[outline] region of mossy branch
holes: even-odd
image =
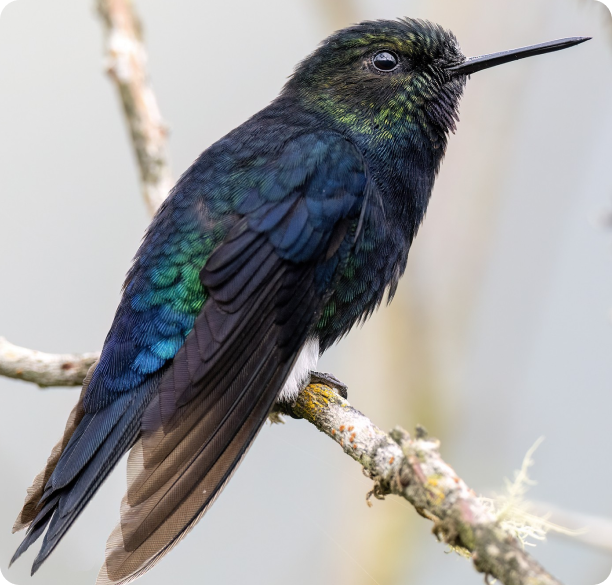
[[[477,571],[497,579],[505,585],[559,585],[559,581],[554,578],[526,553],[521,543],[509,532],[505,530],[485,502],[477,496],[440,456],[438,440],[427,436],[423,428],[417,428],[414,438],[398,426],[387,434],[327,385],[311,384],[300,393],[292,410],[292,415],[305,419],[340,445],[346,453],[361,464],[366,473],[375,483],[369,495],[381,499],[390,494],[402,497],[412,504],[418,513],[434,522],[433,532],[437,538],[471,558]]]

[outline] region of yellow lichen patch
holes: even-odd
[[[441,503],[445,498],[444,492],[440,489],[438,487],[441,476],[439,475],[434,475],[427,478],[426,484],[425,486],[429,494],[435,498],[434,503],[437,505]]]
[[[336,394],[327,386],[319,384],[312,384],[299,394],[296,406],[303,417],[309,419],[313,419],[319,410],[328,406],[330,402],[334,401]]]

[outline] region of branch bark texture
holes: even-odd
[[[140,171],[142,192],[149,212],[153,215],[166,197],[173,184],[167,151],[167,127],[162,118],[149,78],[147,67],[147,56],[143,43],[141,26],[130,0],[97,0],[98,11],[104,24],[107,58],[107,72],[117,87]]]
[[[398,426],[388,435],[328,386],[320,384],[311,384],[299,394],[292,413],[307,420],[339,444],[347,454],[360,463],[367,474],[375,482],[371,495],[380,499],[389,494],[400,496],[410,502],[421,515],[433,521],[433,532],[438,539],[452,546],[467,551],[478,571],[495,578],[505,585],[561,585],[527,554],[518,540],[501,528],[497,521],[476,495],[440,456],[438,439],[429,438],[423,429],[418,428],[414,438]]]
[[[7,377],[34,383],[41,387],[60,386],[81,386],[84,379],[90,367],[98,359],[99,353],[71,354],[50,354],[17,346],[11,343],[4,338],[0,336],[0,375]]]

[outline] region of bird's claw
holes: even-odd
[[[336,391],[342,398],[347,399],[348,397],[348,387],[331,374],[311,371],[310,376],[310,384],[323,384],[330,387]]]

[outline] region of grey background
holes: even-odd
[[[463,100],[458,134],[452,138],[428,215],[411,253],[408,271],[395,301],[326,355],[321,366],[349,384],[349,400],[385,429],[400,424],[409,429],[420,421],[443,440],[443,455],[477,492],[499,491],[537,437],[546,436],[531,474],[538,482],[529,496],[569,510],[612,518],[611,482],[612,332],[612,252],[610,233],[600,221],[610,206],[612,134],[612,29],[608,10],[594,0],[369,0],[353,1],[276,0],[246,1],[149,0],[136,2],[145,27],[152,77],[162,111],[172,130],[170,143],[175,175],[182,173],[199,152],[273,99],[296,63],[334,29],[365,18],[408,16],[433,19],[454,30],[468,56],[565,36],[592,35],[595,40],[573,50],[505,66],[472,77]],[[3,11],[0,23],[0,334],[17,344],[48,351],[86,351],[100,348],[118,301],[121,282],[148,220],[139,196],[138,177],[113,87],[102,73],[102,33],[91,3],[74,0],[17,0]],[[225,493],[188,538],[139,582],[144,584],[259,583],[469,584],[482,582],[467,561],[449,553],[429,535],[431,526],[404,502],[390,498],[367,509],[363,499],[370,485],[355,463],[306,423],[292,420],[283,426],[266,427]],[[28,578],[31,552],[7,573],[8,560],[22,537],[9,532],[30,481],[43,465],[77,396],[75,389],[40,390],[24,383],[0,379],[0,566],[12,583],[55,585],[94,583],[106,540],[116,521],[126,479],[121,464],[37,576]],[[564,582],[579,585],[601,583],[611,571],[612,555],[554,537],[531,552]]]

